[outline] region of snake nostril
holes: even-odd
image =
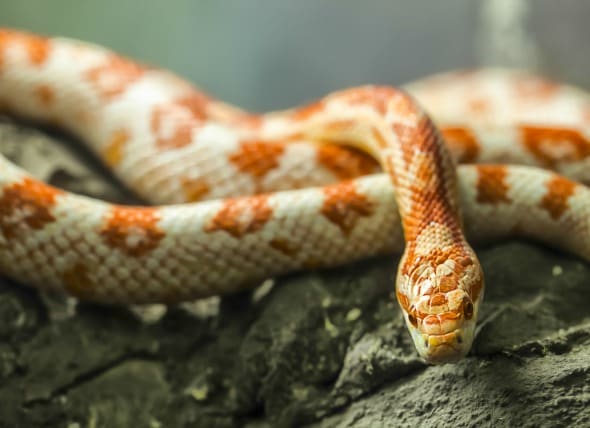
[[[408,320],[415,328],[417,325],[417,320],[415,316],[411,314],[408,314]]]
[[[458,344],[462,344],[463,343],[463,339],[461,334],[457,334],[456,337],[457,342]]]
[[[424,347],[427,348],[429,347],[429,341],[426,339],[424,339]]]

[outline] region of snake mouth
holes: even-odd
[[[464,357],[468,352],[470,347],[470,343],[466,343],[463,335],[460,330],[455,330],[446,334],[434,335],[423,335],[425,352],[423,354],[426,361],[431,364],[440,364],[456,362]]]

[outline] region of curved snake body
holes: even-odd
[[[570,179],[535,167],[548,167],[577,180],[588,181],[590,106],[585,92],[521,73],[496,70],[444,74],[406,86],[442,129],[440,134],[414,98],[394,88],[369,86],[339,91],[305,107],[255,116],[213,99],[172,74],[137,64],[99,47],[72,40],[41,37],[4,29],[0,33],[0,109],[14,115],[56,124],[80,136],[113,170],[122,181],[150,202],[169,205],[149,207],[118,206],[65,192],[40,182],[0,156],[0,272],[43,289],[64,291],[82,299],[112,303],[175,302],[235,291],[289,271],[340,265],[362,257],[403,251],[397,278],[397,297],[419,353],[429,362],[454,361],[469,352],[483,290],[483,278],[477,258],[462,233],[475,242],[523,235],[590,259],[590,190]],[[490,164],[454,166],[453,158],[462,162],[512,162],[530,166]]]

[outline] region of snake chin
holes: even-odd
[[[416,329],[411,330],[414,343],[417,350],[421,357],[429,364],[443,364],[456,362],[466,356],[470,349],[474,338],[475,324],[470,322],[465,325],[461,328],[445,334],[425,334]]]
[[[457,362],[468,354],[474,340],[477,314],[471,318],[467,319],[457,320],[452,327],[440,333],[435,334],[426,332],[422,329],[417,327],[406,316],[406,323],[417,351],[427,364],[441,364]],[[475,304],[475,312],[476,312],[479,305]]]

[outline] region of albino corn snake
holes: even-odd
[[[216,101],[170,73],[137,64],[100,47],[65,39],[40,37],[10,30],[0,30],[0,112],[55,124],[81,137],[124,183],[150,202],[170,205],[150,207],[119,206],[68,193],[40,182],[0,156],[0,272],[39,288],[62,291],[87,300],[114,303],[175,302],[235,291],[289,271],[340,265],[359,258],[404,251],[397,278],[397,297],[419,353],[429,362],[454,361],[469,352],[483,290],[483,277],[477,258],[462,233],[474,242],[517,236],[529,237],[590,259],[590,190],[570,179],[590,181],[589,155],[590,103],[585,92],[519,72],[488,70],[443,74],[406,86],[407,93],[390,87],[366,86],[337,92],[305,107],[257,116]],[[453,158],[461,162],[502,163],[454,166]],[[420,106],[441,126],[440,134]],[[536,167],[552,168],[568,178]],[[347,145],[370,154],[377,162]],[[520,163],[529,166],[508,166],[503,163]],[[379,164],[388,174],[379,175]]]

